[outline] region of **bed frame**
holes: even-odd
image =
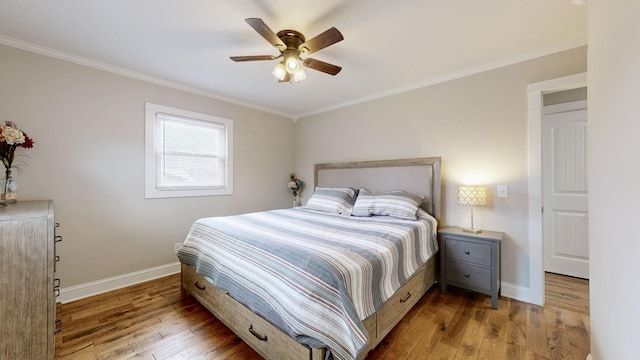
[[[422,207],[438,219],[441,218],[441,200],[440,157],[410,159],[316,164],[314,170],[314,187],[364,187],[373,192],[394,189],[400,189],[426,195]],[[215,287],[191,267],[182,264],[182,288],[202,304],[257,352],[266,359],[303,359],[320,360],[325,358],[325,350],[314,348],[298,343],[285,333],[248,309],[223,291]],[[393,328],[399,322],[438,279],[438,256],[434,255],[383,306],[380,310],[363,321],[365,327],[369,334],[370,340],[358,358],[363,359]]]

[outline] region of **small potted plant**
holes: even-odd
[[[303,191],[305,184],[302,180],[298,179],[294,173],[290,174],[290,180],[288,183],[288,188],[292,194],[293,196],[293,207],[301,206],[300,205],[300,196],[302,191]]]

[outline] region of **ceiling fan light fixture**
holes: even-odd
[[[290,74],[294,74],[298,72],[301,68],[301,63],[298,57],[296,56],[290,56],[285,59],[285,63],[286,71]]]
[[[294,73],[292,77],[294,82],[296,82],[296,83],[304,80],[308,77],[307,76],[305,72],[301,67],[297,72]]]
[[[341,67],[311,58],[302,59],[301,55],[311,54],[343,40],[343,36],[334,26],[307,41],[305,37],[302,33],[294,30],[282,30],[275,33],[259,18],[248,18],[244,21],[273,46],[279,50],[280,55],[230,56],[231,60],[237,62],[271,60],[281,59],[277,65],[272,69],[272,75],[281,82],[295,83],[305,80],[307,76],[302,66],[331,75],[337,75],[342,69]]]
[[[285,77],[287,73],[287,71],[285,68],[284,62],[279,62],[274,68],[272,72],[272,73],[274,77],[281,81],[284,80]]]

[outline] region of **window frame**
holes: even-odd
[[[233,195],[233,120],[220,117],[147,102],[145,106],[145,199],[160,198],[188,197],[205,196]],[[159,147],[159,121],[157,114],[165,114],[178,119],[183,119],[187,122],[210,123],[215,126],[223,129],[221,136],[226,145],[226,156],[224,156],[224,185],[218,187],[190,185],[185,187],[159,187],[157,178],[158,164],[158,154],[162,151]]]

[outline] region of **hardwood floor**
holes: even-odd
[[[446,294],[441,294],[437,286],[432,287],[416,306],[366,359],[536,359],[585,359],[589,351],[589,314],[588,281],[547,273],[546,280],[547,301],[545,308],[502,297],[499,301],[499,310],[492,310],[490,297],[453,288]],[[178,359],[262,359],[257,354],[192,298],[182,294],[180,288],[180,275],[171,276],[70,303],[58,306],[58,319],[63,321],[62,331],[56,335],[56,359],[147,359],[151,360]]]

